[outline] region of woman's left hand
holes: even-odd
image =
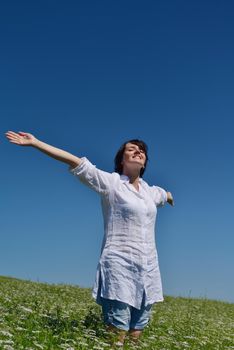
[[[172,195],[171,192],[167,192],[167,201],[170,205],[174,206],[174,200]]]

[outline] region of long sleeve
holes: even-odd
[[[114,174],[109,173],[101,170],[99,169],[94,165],[85,157],[82,158],[82,160],[81,164],[75,168],[69,168],[69,170],[74,176],[78,177],[80,181],[86,185],[100,194],[104,194],[108,192],[111,185],[113,181]]]
[[[156,186],[151,186],[153,194],[153,199],[157,207],[163,206],[167,201],[167,193],[163,188]]]

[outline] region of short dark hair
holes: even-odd
[[[115,158],[114,163],[115,161],[115,172],[119,173],[121,175],[123,171],[123,167],[122,162],[126,144],[131,143],[136,145],[140,148],[139,149],[144,151],[146,158],[144,168],[141,169],[140,173],[140,177],[142,177],[145,171],[148,160],[148,147],[144,141],[137,139],[134,139],[127,141],[121,146],[116,155]]]

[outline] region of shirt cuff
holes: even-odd
[[[163,203],[164,205],[167,201],[167,193],[163,188],[162,191],[163,199]]]
[[[85,165],[87,162],[88,161],[86,157],[82,157],[81,159],[80,157],[81,161],[80,164],[74,168],[71,165],[68,170],[74,175],[79,175],[82,171],[84,169]]]

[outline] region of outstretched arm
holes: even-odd
[[[12,143],[17,144],[21,146],[30,146],[35,148],[55,159],[65,163],[69,165],[73,168],[74,168],[80,164],[81,160],[80,158],[75,156],[70,153],[50,145],[43,142],[35,138],[32,134],[23,132],[18,132],[18,133],[11,131],[7,131],[6,134],[7,139]]]

